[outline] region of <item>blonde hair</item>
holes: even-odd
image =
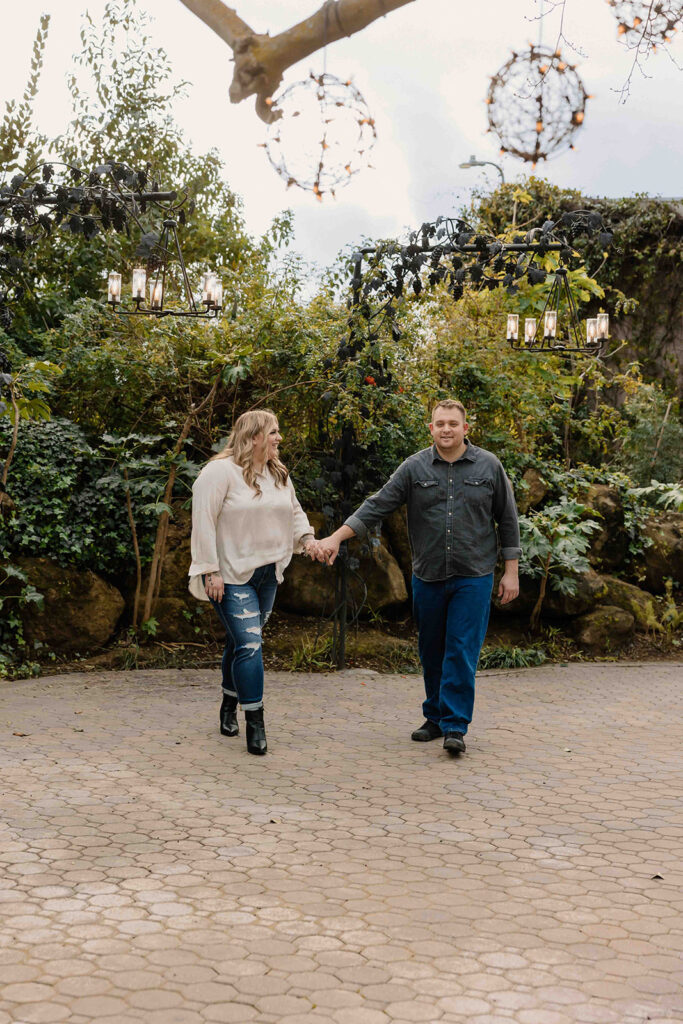
[[[461,412],[464,422],[467,423],[467,414],[464,405],[459,401],[451,399],[444,399],[436,403],[432,410],[432,421],[437,408],[457,409]]]
[[[260,496],[262,492],[256,478],[256,472],[253,465],[253,454],[254,440],[259,433],[266,435],[273,427],[277,427],[277,417],[270,408],[246,412],[239,417],[234,425],[225,447],[209,461],[231,457],[242,469],[245,482]],[[276,486],[281,487],[286,485],[288,478],[288,471],[282,462],[277,457],[267,459],[266,466],[275,478]]]

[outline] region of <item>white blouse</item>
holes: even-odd
[[[242,468],[230,457],[211,461],[203,467],[193,486],[191,551],[192,563],[189,570],[189,591],[199,600],[208,600],[201,578],[202,574],[219,571],[226,584],[245,584],[259,566],[275,563],[278,582],[282,582],[284,570],[290,562],[293,553],[302,553],[306,538],[314,536],[314,532],[297,498],[290,478],[285,486],[277,487],[275,478],[267,468],[256,476],[262,492],[259,496],[244,480]]]

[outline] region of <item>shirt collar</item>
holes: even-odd
[[[478,448],[471,443],[467,437],[465,437],[464,442],[466,446],[465,452],[455,462],[465,461],[476,462]],[[442,458],[442,457],[438,452],[436,445],[434,443],[431,447],[432,463],[439,461],[449,464],[453,464]]]

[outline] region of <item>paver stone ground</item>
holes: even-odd
[[[421,720],[422,685],[418,676],[359,673],[268,676],[266,689],[267,757],[249,757],[243,739],[218,734],[219,672],[175,670],[62,675],[0,684],[2,811],[0,818],[0,1024],[204,1024],[315,1024],[432,1024],[632,1024],[683,1021],[680,974],[683,843],[680,719],[682,664],[583,664],[481,673],[467,755],[452,758],[437,743],[411,743],[410,732]]]

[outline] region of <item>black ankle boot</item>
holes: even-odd
[[[224,694],[220,710],[220,731],[222,735],[229,736],[236,736],[239,732],[239,727],[237,717],[237,699],[228,695]]]
[[[264,722],[264,714],[263,707],[258,709],[245,711],[247,748],[249,753],[259,755],[264,755],[267,751],[267,746]]]

